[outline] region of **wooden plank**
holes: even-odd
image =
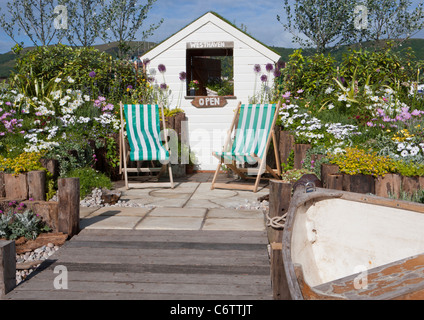
[[[256,259],[263,259],[267,258],[266,248],[265,247],[260,250],[254,250],[250,251],[242,250],[208,250],[186,249],[163,249],[159,250],[155,249],[148,249],[138,248],[134,249],[118,248],[103,248],[102,250],[98,250],[98,248],[85,248],[82,250],[78,248],[67,247],[65,253],[57,252],[54,257],[56,258],[60,258],[64,255],[69,256],[90,255],[107,256],[131,256],[142,257],[146,256],[157,257],[170,257],[183,255],[189,259],[200,259],[204,256],[211,257],[209,258],[232,257],[236,256],[239,258],[255,260]]]
[[[269,281],[268,277],[262,275],[242,274],[208,274],[200,273],[196,274],[174,273],[140,273],[96,271],[89,272],[70,270],[69,269],[68,282],[81,281],[104,281],[125,282],[156,283],[172,283],[179,284],[202,283],[206,284],[225,283],[234,285],[241,284],[250,284],[254,283],[258,285],[265,285],[269,287]],[[33,283],[38,282],[40,283],[40,288],[47,288],[47,286],[41,284],[42,281],[52,283],[57,274],[54,273],[52,268],[49,268],[47,272],[40,273],[30,281]],[[27,286],[22,286],[19,290],[32,290]]]
[[[15,242],[6,240],[0,240],[0,298],[2,298],[16,286],[16,257]]]
[[[123,230],[83,230],[40,266],[29,278],[7,295],[6,299],[93,299],[97,298],[102,299],[185,299],[272,299],[266,232],[191,231]],[[53,272],[57,265],[66,266],[68,273],[68,290],[57,290],[52,287],[57,273]],[[254,237],[249,239],[249,233]]]
[[[115,263],[117,264],[123,261],[127,264],[135,264],[139,265],[146,264],[163,264],[170,263],[171,261],[169,256],[156,256],[146,255],[142,256],[114,255],[116,256],[108,255],[88,255],[82,254],[64,255],[57,256],[63,265],[69,262],[77,261],[81,263],[89,263],[108,264]],[[235,256],[221,256],[216,257],[200,256],[193,260],[189,257],[181,254],[172,256],[172,263],[176,265],[190,265],[194,263],[198,264],[211,265],[246,266],[244,265],[255,266],[265,266],[269,268],[269,261],[262,258],[249,257],[247,258]]]
[[[120,241],[77,241],[66,243],[66,247],[71,248],[71,247],[78,248],[119,248],[126,249],[135,248],[154,249],[158,250],[163,249],[180,249],[215,250],[219,250],[223,251],[228,250],[245,250],[249,251],[256,250],[263,250],[266,248],[263,244],[259,244],[215,243],[177,242],[164,243],[162,242],[126,241],[128,242]]]
[[[236,296],[232,295],[220,294],[221,295],[210,294],[199,297],[199,295],[187,294],[182,294],[176,295],[172,293],[168,294],[146,293],[112,292],[90,292],[89,294],[85,295],[78,292],[65,290],[45,291],[37,291],[19,291],[14,294],[13,300],[163,300],[199,300],[200,298],[203,300],[261,300],[269,300],[273,297],[265,296],[266,297],[250,295],[250,296],[241,294]]]
[[[95,281],[77,281],[73,282],[68,282],[68,287],[67,291],[73,291],[84,292],[88,294],[92,292],[118,292],[141,293],[172,294],[176,296],[182,294],[189,294],[202,296],[208,294],[209,292],[218,295],[223,294],[236,296],[240,294],[258,296],[266,294],[269,288],[263,286],[259,286],[254,283],[243,285],[212,284],[197,283],[184,285],[171,283],[139,283]],[[40,290],[40,286],[38,282],[34,281],[29,281],[27,287],[32,287],[32,290]],[[53,282],[43,282],[48,286],[47,290],[54,290]]]
[[[131,242],[135,241],[156,242],[175,242],[177,234],[173,230],[169,230],[165,233],[151,230],[121,230],[87,229],[83,229],[90,232],[82,232],[76,236],[73,237],[72,242],[73,243],[81,241],[112,241],[119,242],[124,241]],[[201,233],[192,234],[188,233],[178,235],[178,241],[183,242],[199,243],[213,241],[216,243],[237,243],[268,244],[266,237],[266,233],[263,231],[255,231],[243,232],[245,231],[223,232],[207,231],[201,230]],[[120,236],[119,231],[123,231]]]
[[[112,272],[145,273],[178,274],[232,274],[255,275],[269,276],[269,266],[241,265],[221,265],[195,264],[191,265],[177,264],[173,264],[173,261],[168,261],[168,264],[144,264],[96,263],[91,262],[83,263],[71,262],[66,262],[67,271],[99,272]],[[55,265],[52,265],[43,270],[53,269]],[[57,266],[63,262],[59,260],[55,262]]]

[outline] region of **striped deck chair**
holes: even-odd
[[[162,106],[154,105],[124,105],[120,103],[121,124],[120,137],[120,173],[124,172],[124,176],[126,189],[129,189],[128,176],[128,172],[159,172],[159,175],[165,171],[168,165],[171,189],[174,187],[172,172],[170,161],[170,153],[168,143],[165,138],[165,146],[160,137],[160,128],[159,109],[162,109],[162,117],[163,127],[165,131],[165,136],[167,136],[165,120]],[[143,161],[159,161],[163,164],[161,168],[141,168],[139,163]],[[127,168],[128,157],[132,161],[137,161],[137,168]],[[125,131],[128,141],[130,150],[126,151]],[[137,185],[133,184],[130,186],[134,187]],[[125,116],[125,123],[124,124],[124,114]],[[125,129],[125,124],[126,123],[126,132]]]
[[[281,171],[278,151],[275,147],[276,141],[274,129],[280,106],[280,103],[276,104],[271,104],[243,105],[239,103],[222,151],[212,153],[220,162],[216,170],[212,183],[211,189],[217,188],[251,190],[256,193],[263,173],[268,172],[276,179],[280,179]],[[223,163],[243,179],[252,178],[253,172],[256,177],[255,185],[219,183],[215,183],[221,167]],[[271,139],[273,139],[274,153],[277,169],[270,168],[266,163],[266,157],[270,144]],[[251,164],[258,163],[258,168],[254,169],[250,168],[238,168],[236,163],[247,163]],[[236,131],[235,131],[237,118],[239,118]],[[234,140],[232,142],[232,136],[235,132]]]

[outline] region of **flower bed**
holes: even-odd
[[[386,48],[374,51],[360,50],[351,52],[338,61],[330,56],[319,55],[303,56],[301,49],[291,55],[286,67],[280,70],[282,74],[276,81],[274,99],[283,101],[278,123],[285,134],[280,134],[280,152],[284,169],[303,168],[312,171],[325,182],[324,186],[330,184],[336,188],[366,193],[370,192],[388,196],[388,191],[400,196],[404,194],[414,198],[424,187],[421,182],[424,175],[424,104],[420,83],[423,62],[410,58],[413,56],[392,50],[389,44]],[[337,172],[330,172],[321,164],[332,164],[338,167]],[[362,187],[352,187],[361,181]],[[390,188],[383,187],[389,183]]]

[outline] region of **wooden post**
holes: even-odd
[[[290,299],[290,295],[282,259],[282,235],[283,229],[275,229],[269,226],[267,230],[271,249],[271,279],[273,291],[273,296],[275,300],[286,300]],[[270,180],[269,214],[270,219],[271,218],[284,215],[288,210],[291,198],[292,184],[276,180]]]
[[[343,190],[345,191],[358,193],[365,194],[370,193],[375,194],[375,186],[374,177],[370,175],[367,175],[359,174],[357,175],[344,175],[343,180]]]
[[[400,194],[401,180],[401,176],[397,174],[387,174],[383,177],[379,177],[375,179],[375,191],[377,196],[379,196],[389,198],[391,194],[393,197],[394,195],[397,199],[398,198]]]
[[[49,159],[41,158],[40,161],[41,165],[45,168],[53,175],[53,179],[57,179],[57,178],[59,175],[59,161],[55,159]]]
[[[45,201],[46,189],[45,191],[46,179],[46,172],[41,170],[39,171],[31,171],[27,173],[28,191],[28,198],[33,198],[33,200],[40,201]]]
[[[58,231],[68,234],[68,237],[71,237],[75,235],[79,232],[80,208],[80,187],[79,178],[62,178],[58,180]]]
[[[402,176],[401,180],[402,190],[410,195],[413,195],[414,192],[418,191],[418,190],[420,186],[419,181],[419,177],[417,176]]]
[[[324,188],[328,188],[328,177],[330,174],[334,174],[339,173],[339,169],[338,165],[330,164],[325,164],[325,163],[321,165],[321,175],[320,179]]]
[[[16,286],[16,249],[14,241],[0,240],[0,298],[2,298]]]
[[[295,144],[294,147],[294,169],[301,169],[302,167],[302,162],[305,158],[306,157],[306,153],[311,147],[311,145],[309,144]]]
[[[0,198],[2,198],[6,197],[5,182],[4,177],[5,173],[4,172],[0,172]]]
[[[25,173],[20,174],[16,175],[9,173],[8,173],[4,175],[6,198],[10,199],[19,200],[24,200],[28,198],[28,191],[27,174]]]
[[[342,174],[330,174],[328,175],[327,176],[327,181],[326,181],[328,190],[329,189],[340,190],[340,191],[343,190],[343,179],[344,175]]]
[[[424,176],[420,176],[419,179],[419,186],[421,190],[424,190]]]
[[[294,137],[290,132],[286,131],[280,131],[279,138],[279,144],[278,148],[280,153],[280,161],[286,164],[291,151],[294,150]]]

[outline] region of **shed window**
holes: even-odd
[[[196,96],[218,95],[219,96],[234,96],[233,65],[233,48],[225,48],[193,48],[187,49],[186,55],[187,59],[186,63],[187,71],[187,95],[191,95],[189,85],[190,81],[195,80],[199,81],[199,87],[195,92]]]

